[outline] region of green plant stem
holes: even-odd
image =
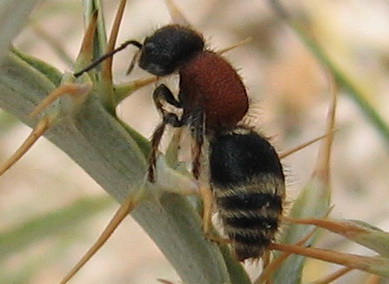
[[[147,168],[147,159],[141,149],[142,145],[137,143],[119,121],[105,109],[98,99],[97,94],[92,93],[82,105],[74,117],[61,120],[47,132],[45,136],[65,152],[77,163],[111,195],[118,201],[122,202],[134,188],[134,184],[144,179]],[[162,193],[159,198],[150,199],[140,204],[131,215],[143,228],[165,255],[185,283],[208,284],[223,284],[230,283],[230,279],[224,259],[217,245],[204,239],[201,224],[201,218],[185,197],[176,194]],[[16,116],[29,126],[33,126],[37,123],[37,119],[31,119],[28,115],[35,106],[56,87],[46,75],[14,54],[10,54],[0,67],[0,107]],[[132,257],[130,251],[127,257]]]

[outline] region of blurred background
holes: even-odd
[[[41,139],[24,158],[0,179],[0,283],[54,283],[63,277],[99,235],[118,207],[104,191],[62,152],[45,139]],[[225,48],[251,36],[252,42],[224,54],[243,78],[251,99],[259,105],[258,127],[271,139],[278,150],[282,152],[323,134],[331,95],[327,73],[293,30],[276,16],[266,1],[181,0],[177,5],[192,24],[205,35],[209,48],[216,50]],[[300,20],[336,63],[358,87],[385,121],[389,122],[389,98],[387,92],[389,85],[389,2],[384,0],[368,1],[358,0],[328,1],[291,0],[284,3],[293,17]],[[331,214],[334,218],[356,219],[364,221],[388,231],[389,225],[389,151],[388,142],[367,118],[364,112],[347,93],[339,92],[337,115],[337,127],[332,158],[332,201],[334,208]],[[178,282],[178,277],[155,245],[130,217],[125,222],[102,249],[76,277],[73,283],[155,283],[158,277]],[[14,41],[16,47],[51,64],[63,72],[72,72],[72,63],[77,54],[83,34],[82,1],[46,0],[34,11],[27,26]],[[128,3],[117,43],[130,39],[142,40],[155,29],[171,22],[168,11],[163,0],[133,0]],[[152,86],[147,86],[123,102],[118,108],[119,116],[148,138],[159,120],[151,100]],[[319,144],[314,144],[283,160],[288,180],[288,200],[292,201],[309,179],[315,165]],[[28,135],[30,130],[15,118],[0,110],[0,162],[6,160]],[[134,50],[128,49],[114,57],[114,79],[118,84],[148,75],[136,68],[130,79],[124,75]],[[325,232],[317,246],[355,253],[373,254]],[[320,262],[312,262],[307,267],[306,280],[313,280],[335,269]],[[105,0],[104,4],[107,29],[110,29],[118,1]],[[360,272],[353,272],[336,283],[365,283],[367,275]],[[260,271],[259,266],[250,266],[250,272],[254,278]]]

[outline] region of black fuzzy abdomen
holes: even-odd
[[[214,137],[210,144],[210,160],[211,182],[214,191],[218,213],[225,233],[231,241],[233,250],[238,260],[243,261],[250,258],[260,258],[266,248],[274,238],[279,226],[279,221],[282,211],[285,188],[284,174],[277,154],[269,142],[258,134],[251,131],[241,131],[242,133],[236,132],[226,133]]]
[[[251,199],[253,193],[241,193],[227,197],[217,197],[216,201],[219,214],[223,227],[225,233],[231,241],[234,252],[240,262],[250,258],[260,258],[266,248],[274,238],[279,226],[279,218],[282,213],[282,201],[283,197],[275,194],[260,193],[256,193],[261,201],[256,204]],[[228,206],[226,200],[230,199],[229,204],[238,196],[240,196],[241,201],[233,206]],[[261,182],[257,183],[257,189],[261,191]],[[241,199],[246,199],[248,206]]]

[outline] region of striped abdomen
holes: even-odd
[[[214,137],[210,143],[210,161],[211,183],[215,195],[217,209],[225,233],[230,240],[234,252],[240,262],[250,258],[260,258],[266,248],[274,238],[278,228],[282,211],[285,192],[285,180],[281,164],[275,150],[267,140],[255,132],[239,129],[232,132],[223,133]]]

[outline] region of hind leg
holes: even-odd
[[[202,150],[204,142],[205,132],[205,115],[203,109],[199,108],[191,114],[190,118],[188,118],[190,126],[192,138],[194,139],[194,144],[192,150],[192,170],[194,178],[198,180],[201,174],[201,164]]]

